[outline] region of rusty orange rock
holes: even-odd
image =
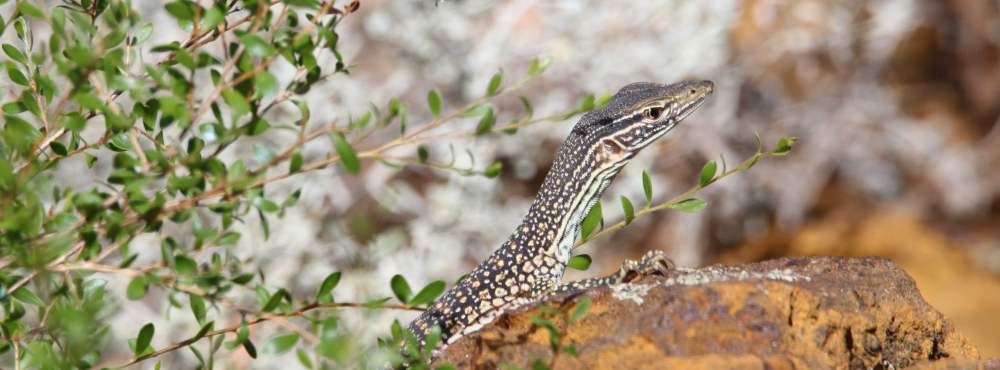
[[[816,258],[789,258],[737,266],[713,266],[697,269],[680,268],[663,277],[648,277],[634,283],[556,295],[537,305],[512,312],[477,333],[461,339],[443,352],[436,362],[449,362],[461,368],[491,369],[510,364],[528,369],[535,359],[551,363],[553,369],[799,369],[944,368],[1000,368],[1000,361],[982,361],[976,348],[957,332],[945,317],[924,301],[911,278],[891,261],[879,258],[820,257]],[[569,313],[584,296],[593,302],[584,317],[571,325],[555,319],[565,343],[574,345],[577,355],[561,353],[554,358],[549,346],[549,332],[532,324],[531,315],[543,315],[538,306],[544,304]]]

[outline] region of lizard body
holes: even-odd
[[[447,292],[410,324],[409,329],[416,337],[422,347],[428,333],[435,327],[440,329],[442,341],[446,345],[494,320],[502,313],[556,292],[630,281],[635,275],[672,267],[671,263],[660,253],[650,253],[641,261],[626,261],[619,272],[610,276],[562,284],[562,278],[582,220],[617,174],[639,151],[667,133],[680,121],[701,105],[714,89],[711,81],[686,81],[670,85],[651,83],[634,83],[624,87],[612,97],[608,104],[583,115],[557,153],[553,164],[527,214],[506,242],[459,283]]]

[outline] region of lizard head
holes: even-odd
[[[668,85],[646,82],[632,83],[619,90],[605,106],[585,114],[574,128],[571,137],[576,135],[576,142],[592,150],[600,167],[619,167],[648,145],[664,135],[700,106],[714,90],[714,84],[710,81],[685,81]]]

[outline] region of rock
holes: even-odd
[[[941,314],[924,301],[911,278],[891,261],[879,258],[788,258],[737,266],[713,266],[697,269],[679,268],[664,276],[647,276],[635,282],[555,295],[536,305],[513,311],[474,334],[462,338],[444,350],[436,363],[451,363],[460,368],[497,368],[509,363],[527,369],[538,358],[552,365],[552,369],[713,369],[722,368],[755,369],[880,368],[963,369],[986,368],[1000,369],[1000,362],[980,360],[979,352]],[[553,359],[548,330],[533,324],[531,317],[547,317],[557,326],[563,347],[572,343],[578,354],[560,353]],[[586,298],[592,303],[581,319],[567,326],[569,314]]]

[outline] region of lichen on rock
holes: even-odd
[[[509,363],[528,369],[534,359],[551,360],[548,333],[533,325],[529,316],[541,314],[537,306],[546,305],[569,311],[584,296],[593,301],[585,317],[570,326],[560,322],[564,342],[575,345],[577,356],[561,353],[553,363],[555,369],[586,369],[737,368],[741,369],[844,368],[859,369],[882,368],[995,368],[998,362],[981,360],[978,352],[941,314],[925,302],[910,277],[888,259],[821,257],[817,258],[789,258],[737,266],[712,266],[698,269],[678,268],[663,276],[646,277],[636,282],[561,294],[507,314],[477,333],[460,339],[445,350],[437,361],[449,362],[461,368],[497,368]]]

